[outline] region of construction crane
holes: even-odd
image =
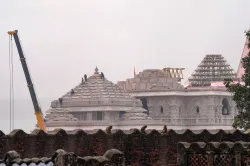
[[[14,37],[14,38],[19,55],[22,66],[26,79],[28,87],[32,101],[34,107],[35,113],[37,120],[38,127],[42,130],[46,132],[46,128],[44,120],[43,114],[39,105],[37,98],[32,81],[30,75],[23,52],[19,39],[18,35],[18,31],[16,30],[12,31],[8,31],[8,34]]]

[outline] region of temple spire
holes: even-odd
[[[99,70],[96,65],[95,72],[94,74],[99,74],[99,72],[98,72]]]
[[[238,77],[241,82],[242,80],[242,76],[243,76],[245,72],[242,64],[242,59],[246,57],[248,54],[250,50],[249,51],[248,44],[248,38],[247,38],[244,46],[243,51],[239,64],[237,72],[237,79]]]
[[[196,69],[189,79],[188,79],[192,86],[211,86],[211,83],[214,82],[223,82],[226,78],[236,80],[236,75],[232,68],[231,67],[227,62],[222,55],[212,54],[208,55],[206,55],[202,61]]]

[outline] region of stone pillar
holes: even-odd
[[[223,124],[223,120],[222,116],[223,118],[222,113],[222,105],[218,105],[217,110],[217,119],[218,119],[220,123],[218,124]]]
[[[171,105],[170,108],[170,112],[171,116],[170,114],[171,122],[172,124],[176,124],[177,123],[176,119],[178,116],[177,115],[179,111],[178,107],[179,108],[177,105]]]
[[[109,120],[109,118],[107,114],[109,114],[109,112],[103,112],[105,111],[102,112],[103,116],[103,120],[106,121],[104,120]]]
[[[115,116],[115,112],[110,112],[112,111],[108,112],[105,112],[106,116],[105,120],[107,120],[111,122],[113,122],[117,120],[117,117]]]
[[[154,110],[155,112],[154,108],[155,104],[156,106],[156,101],[152,99],[154,98],[152,97],[148,97],[146,98],[147,100],[148,108],[149,112],[149,116],[154,117],[155,115],[155,113]]]
[[[209,105],[207,106],[208,110],[209,113],[206,115],[210,116],[208,118],[208,123],[210,124],[214,124],[215,122],[214,118],[215,112],[215,106],[213,105]]]
[[[200,119],[199,118],[201,117],[197,118],[196,119],[196,124],[200,124]]]
[[[92,112],[87,112],[87,120],[92,120]]]

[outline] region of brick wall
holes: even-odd
[[[15,130],[6,136],[0,131],[0,158],[3,158],[6,153],[11,150],[15,150],[20,154],[22,158],[43,157],[47,157],[52,156],[57,149],[63,149],[69,152],[73,152],[78,156],[101,156],[109,149],[117,149],[124,153],[125,157],[126,165],[141,165],[145,166],[150,165],[154,165],[175,166],[177,163],[177,146],[178,142],[217,142],[228,141],[232,142],[241,141],[250,142],[249,134],[244,134],[237,130],[233,132],[228,132],[221,130],[214,132],[205,130],[195,133],[189,130],[178,132],[170,129],[167,133],[162,133],[155,130],[147,131],[134,129],[129,131],[124,131],[118,130],[106,133],[107,132],[101,130],[89,132],[80,130],[67,132],[61,129],[59,130],[55,130],[53,133],[47,134],[42,131],[35,131],[31,134],[27,134],[21,130]]]

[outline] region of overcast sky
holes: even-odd
[[[145,69],[160,69],[164,67],[185,67],[185,79],[188,78],[206,54],[222,54],[236,71],[240,58],[245,40],[244,31],[250,28],[250,0],[244,0],[153,0],[69,0],[36,0],[0,0],[0,72],[1,80],[0,84],[1,116],[0,129],[9,133],[9,110],[8,106],[9,90],[8,47],[9,37],[6,31],[18,29],[23,48],[36,89],[44,111],[49,108],[50,100],[58,98],[80,82],[84,74],[92,75],[96,66],[103,72],[108,79],[114,82],[128,78],[133,76],[133,66],[139,72]],[[22,128],[26,131],[32,129],[36,121],[24,75],[14,43],[14,67],[15,109],[15,128]]]

